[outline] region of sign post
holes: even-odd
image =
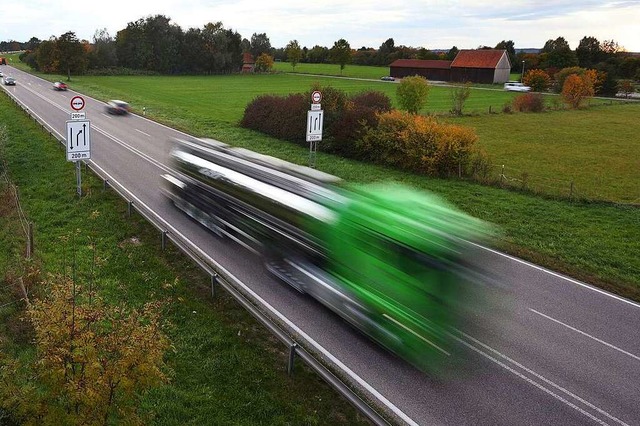
[[[81,161],[91,159],[90,121],[86,120],[86,116],[84,112],[79,112],[85,107],[85,100],[80,96],[75,96],[70,100],[71,108],[76,111],[71,113],[71,120],[66,121],[66,146],[67,160],[75,162],[77,181],[77,193],[81,198],[82,194]]]
[[[323,118],[323,111],[321,108],[322,93],[319,91],[313,91],[311,97],[312,102],[310,110],[307,114],[307,124],[306,141],[310,143],[309,166],[311,167],[315,167],[318,142],[322,141]]]

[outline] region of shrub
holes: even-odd
[[[549,75],[544,71],[540,69],[534,69],[525,73],[523,80],[524,84],[531,87],[531,90],[535,92],[541,92],[545,91],[550,87],[551,83],[551,79]]]
[[[573,74],[567,77],[564,83],[562,91],[562,98],[571,108],[575,109],[579,108],[584,100],[594,95],[593,83],[587,73],[581,76]]]
[[[457,174],[467,168],[477,137],[473,130],[459,126],[439,123],[434,118],[415,115],[398,111],[379,114],[377,128],[368,128],[362,139],[358,141],[358,148],[363,158],[374,162],[429,175],[442,177]]]
[[[305,143],[306,125],[306,112],[308,108],[307,98],[302,94],[293,94],[283,97],[272,95],[261,95],[248,104],[240,123],[242,127],[256,130],[277,138],[300,143]]]
[[[542,112],[544,109],[544,100],[541,94],[537,93],[526,93],[516,96],[513,100],[513,108],[520,112]]]
[[[358,157],[356,146],[356,141],[360,139],[366,128],[372,127],[376,127],[378,123],[378,114],[391,111],[391,101],[388,96],[380,92],[372,91],[368,91],[353,95],[346,103],[344,109],[332,127],[331,136],[323,145],[324,150],[337,153],[350,157]]]
[[[424,77],[417,76],[407,77],[403,78],[397,89],[397,97],[401,108],[412,114],[415,114],[426,105],[429,87],[428,82]]]
[[[635,88],[632,81],[630,80],[620,80],[617,85],[617,91],[624,95],[625,98],[628,98],[630,94],[635,92]]]
[[[459,116],[462,115],[463,108],[466,101],[469,97],[471,93],[470,83],[465,83],[464,85],[458,86],[454,86],[451,91],[452,109],[450,110],[451,114]]]

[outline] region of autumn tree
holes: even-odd
[[[285,48],[287,59],[291,64],[294,71],[296,66],[302,58],[302,50],[297,40],[291,40]]]
[[[588,74],[579,75],[575,74],[570,74],[565,80],[561,94],[563,99],[571,108],[576,109],[580,107],[585,100],[594,95],[593,83]]]
[[[262,53],[255,61],[255,72],[270,72],[273,67],[274,61],[273,57],[266,53]]]
[[[417,75],[403,78],[398,87],[396,92],[398,101],[402,109],[407,111],[412,114],[415,114],[426,105],[429,88],[428,81],[423,77]]]
[[[352,56],[351,48],[348,42],[344,39],[340,39],[335,42],[333,46],[329,52],[329,56],[331,61],[340,65],[340,70],[341,74],[347,63],[351,62],[351,54]]]
[[[531,88],[532,91],[537,92],[541,92],[545,91],[550,87],[551,83],[551,79],[549,75],[544,71],[539,69],[534,69],[526,72],[523,78],[523,83]]]
[[[66,276],[51,276],[43,283],[46,295],[28,306],[26,318],[34,328],[35,358],[32,363],[0,357],[0,407],[11,407],[12,413],[26,424],[80,424],[84,425],[133,424],[144,423],[138,413],[139,399],[143,391],[166,380],[163,357],[170,344],[162,331],[161,310],[162,302],[151,302],[138,309],[106,304],[101,298]]]

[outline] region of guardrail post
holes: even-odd
[[[162,231],[161,236],[161,249],[164,251],[166,247],[166,241],[167,231]]]
[[[211,293],[212,297],[215,297],[215,286],[217,283],[218,279],[218,275],[215,273],[213,274],[211,274]]]
[[[294,364],[296,349],[298,345],[296,344],[298,343],[293,343],[289,348],[289,354],[287,371],[290,377],[291,376],[293,375]]]
[[[103,189],[105,190],[109,188],[109,183],[108,179],[105,179],[103,182]]]
[[[128,201],[127,212],[128,217],[131,217],[133,202],[134,201]]]

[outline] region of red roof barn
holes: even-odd
[[[390,64],[390,76],[397,78],[415,75],[419,75],[434,81],[444,81],[485,83],[489,84],[498,83],[503,83],[509,80],[511,65],[506,50],[486,49],[482,50],[460,50],[453,61],[439,60],[429,60],[399,59]]]
[[[479,50],[463,50],[459,51],[451,65],[451,81],[460,82],[470,81],[471,82],[492,84],[495,83],[503,83],[509,80],[511,65],[506,50],[486,49]]]

